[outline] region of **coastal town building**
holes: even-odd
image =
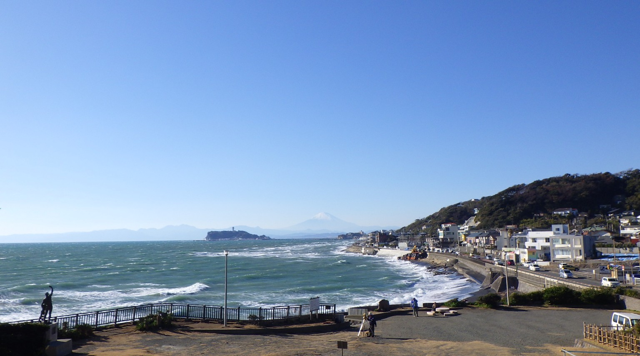
[[[626,226],[639,223],[638,222],[638,218],[636,216],[630,215],[626,215],[619,218],[619,221],[622,226]]]
[[[556,215],[565,216],[563,217],[572,216],[577,216],[578,212],[578,210],[573,208],[561,208],[553,211],[553,214]]]
[[[449,245],[458,241],[459,237],[458,233],[459,229],[456,223],[446,223],[441,225],[441,228],[438,229],[438,237],[442,246]]]
[[[534,249],[537,259],[551,261],[581,261],[596,255],[595,246],[596,236],[571,233],[569,231],[569,226],[565,224],[553,224],[551,230],[537,231],[526,231],[526,237],[525,248],[530,249]]]
[[[501,230],[498,238],[497,236],[496,245],[497,249],[514,248],[520,248],[525,246],[527,235],[521,232],[515,232],[512,230]]]
[[[498,239],[501,233],[497,230],[489,230],[483,232],[479,234],[477,238],[478,242],[477,246],[489,248],[497,248],[496,244]]]
[[[640,225],[631,225],[627,226],[621,226],[620,231],[620,236],[624,238],[630,242],[628,243],[636,243],[640,242]]]

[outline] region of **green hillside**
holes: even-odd
[[[615,209],[626,210],[640,210],[640,170],[635,169],[613,174],[607,172],[587,175],[565,175],[513,186],[494,195],[477,200],[471,200],[446,207],[431,215],[415,221],[403,228],[407,232],[424,232],[430,235],[435,235],[439,226],[444,223],[462,224],[474,214],[474,208],[480,209],[475,220],[480,222],[479,228],[484,229],[504,227],[506,225],[517,225],[521,227],[544,228],[556,222],[578,224],[585,228],[594,223],[605,222],[596,215],[605,214]],[[572,208],[589,215],[583,220],[553,216],[552,211],[562,208]]]

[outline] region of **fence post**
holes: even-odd
[[[170,303],[170,314],[173,314],[173,303]]]
[[[203,305],[203,308],[202,321],[205,321],[206,319],[206,305]]]
[[[118,310],[116,307],[115,311],[114,322],[114,327],[118,326],[117,325],[118,315]]]
[[[188,303],[187,306],[186,319],[189,320],[189,316],[190,306]]]
[[[78,327],[79,319],[79,314],[76,314],[75,323],[74,328],[77,328]]]
[[[99,312],[97,311],[95,315],[95,326],[96,330],[98,328],[98,324]]]
[[[136,311],[137,307],[135,305],[133,308],[132,322],[135,322],[136,316]]]
[[[299,317],[301,317],[302,313],[302,305],[300,305],[299,308]]]
[[[224,318],[223,314],[224,312],[223,313],[223,308],[221,305],[219,315],[221,320],[225,319]]]
[[[272,314],[271,319],[274,320],[275,320],[275,307],[272,307]]]
[[[287,306],[287,320],[289,318],[290,314],[290,306]]]
[[[263,308],[259,307],[259,313],[258,320],[259,324],[261,323],[262,319],[262,309]]]

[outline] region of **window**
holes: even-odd
[[[545,242],[547,243],[551,241],[550,240],[549,238],[545,238]]]

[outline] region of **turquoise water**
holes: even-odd
[[[53,316],[148,303],[166,302],[215,305],[222,305],[224,296],[225,250],[229,250],[228,263],[228,303],[230,307],[237,306],[268,307],[282,305],[306,304],[313,297],[319,297],[322,303],[336,304],[339,311],[355,305],[374,304],[384,298],[393,303],[407,303],[414,296],[421,301],[444,301],[454,297],[465,298],[478,290],[479,286],[457,275],[433,275],[421,265],[389,258],[351,254],[343,252],[349,243],[338,240],[299,240],[238,241],[99,242],[91,243],[9,244],[0,244],[0,322],[38,318],[41,303],[49,284],[55,288]]]

